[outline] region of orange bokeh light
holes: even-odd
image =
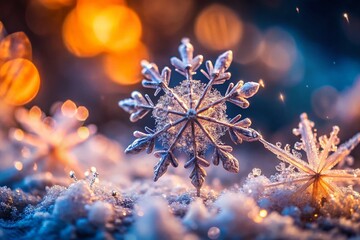
[[[106,75],[114,82],[119,84],[126,85],[136,84],[142,79],[140,61],[144,59],[149,59],[149,54],[147,49],[141,42],[138,46],[131,50],[120,53],[107,54],[104,58],[104,62],[103,62]]]
[[[92,24],[92,28],[94,32],[95,36],[103,45],[106,50],[111,51],[122,51],[134,48],[138,43],[140,39],[142,31],[142,28],[140,20],[138,16],[134,11],[129,8],[125,6],[115,5],[111,5],[97,12],[97,14],[94,18]]]
[[[78,17],[78,14],[76,10],[72,10],[66,18],[64,22],[63,29],[63,37],[65,45],[70,52],[76,56],[81,57],[92,57],[98,55],[103,49],[102,45],[98,41],[93,35],[91,29],[88,24],[83,24]]]
[[[32,62],[26,59],[20,58],[19,58],[5,62],[0,68],[0,98],[10,105],[22,105],[30,101],[35,97],[39,90],[40,86],[40,77],[37,69]]]
[[[195,27],[195,34],[200,43],[210,50],[226,50],[232,48],[240,42],[243,32],[243,25],[241,21],[235,12],[229,8],[219,4],[213,4],[203,10],[199,15],[196,20]]]
[[[31,44],[25,33],[21,32],[18,32],[10,34],[1,40],[0,45],[0,65],[9,60],[17,58],[25,58],[31,60],[32,56],[32,49]]]
[[[118,52],[134,48],[139,43],[142,32],[142,26],[138,15],[132,10],[124,5],[122,1],[110,0],[112,1],[79,1],[76,7],[67,17],[63,26],[63,38],[66,46],[70,52],[79,57],[91,57],[99,54],[103,52]]]

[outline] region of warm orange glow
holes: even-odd
[[[18,58],[5,62],[0,68],[0,99],[2,99],[7,103],[11,105],[22,105],[30,101],[35,97],[39,90],[40,86],[40,77],[37,69],[31,61],[22,58]]]
[[[1,65],[7,61],[10,60],[17,58],[23,58],[31,60],[32,56],[32,51],[31,44],[29,40],[26,35],[22,32],[17,32],[9,35],[4,38],[0,43],[0,65]]]
[[[82,139],[86,139],[90,136],[90,132],[88,128],[84,126],[79,128],[78,128],[77,132],[78,136]]]
[[[78,107],[76,115],[76,119],[80,121],[84,121],[88,118],[89,114],[89,112],[86,107],[82,106],[81,106],[79,107]]]
[[[4,38],[6,33],[5,28],[1,21],[0,22],[0,41]]]
[[[131,49],[135,47],[138,43],[140,39],[142,31],[141,23],[139,18],[137,14],[132,10],[125,6],[121,6],[111,5],[98,12],[94,19],[92,25],[93,30],[96,38],[101,42],[108,51],[121,51]]]
[[[267,215],[268,214],[266,210],[265,209],[261,209],[259,212],[259,216],[262,218],[265,218]]]
[[[285,98],[283,94],[281,93],[279,94],[279,98],[283,103],[285,100]]]
[[[99,9],[105,7],[109,5],[123,5],[125,4],[125,0],[77,0],[77,8],[83,8],[89,6],[96,7]]]
[[[142,32],[142,28],[140,20],[137,14],[132,10],[124,5],[122,1],[111,0],[99,1],[89,0],[91,1],[79,1],[76,7],[67,17],[63,26],[63,38],[66,46],[70,52],[79,57],[91,57],[105,51],[112,52],[124,51],[135,47],[139,42]]]
[[[88,24],[82,24],[82,21],[79,20],[78,14],[76,10],[72,10],[66,18],[64,22],[63,29],[63,38],[65,45],[70,52],[76,56],[81,57],[92,57],[97,55],[103,51],[103,47],[101,43],[94,37],[92,30]],[[89,20],[91,20],[93,16],[89,15]]]
[[[61,111],[64,116],[71,117],[75,115],[77,111],[77,107],[75,103],[73,101],[69,100],[68,100],[64,102],[61,107]]]
[[[13,133],[13,135],[14,139],[18,141],[22,141],[24,137],[24,132],[20,129],[15,129]]]
[[[203,10],[197,18],[195,25],[195,32],[196,36],[200,43],[209,49],[214,50],[226,50],[232,48],[240,42],[243,32],[243,25],[235,12],[229,8],[219,4],[213,4]]]
[[[149,59],[149,54],[146,48],[143,44],[139,44],[137,47],[132,50],[127,51],[122,53],[114,54],[109,54],[105,56],[104,61],[104,67],[106,75],[113,81],[120,84],[125,85],[129,85],[134,84],[138,82],[142,79],[140,61],[144,59]]]
[[[14,166],[18,171],[21,171],[23,168],[23,164],[21,162],[17,161],[15,161]]]
[[[41,109],[37,106],[33,106],[29,111],[29,117],[33,119],[40,119],[42,115],[42,113]]]
[[[264,83],[263,79],[259,79],[259,82],[257,82],[261,85],[260,86],[264,88],[265,87],[265,83]]]

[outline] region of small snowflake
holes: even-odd
[[[231,153],[232,147],[221,143],[220,138],[228,131],[233,142],[237,144],[243,141],[254,141],[259,139],[259,134],[254,130],[250,128],[251,122],[249,118],[241,119],[241,114],[229,120],[226,114],[226,102],[230,102],[244,109],[249,106],[248,99],[258,92],[259,84],[254,82],[245,83],[241,80],[236,84],[230,83],[224,96],[212,86],[222,84],[232,76],[227,70],[232,62],[232,52],[228,51],[220,55],[213,66],[211,61],[206,62],[207,71],[200,70],[210,82],[206,84],[192,78],[202,63],[203,59],[201,55],[193,57],[193,47],[188,39],[183,39],[179,49],[181,60],[175,57],[171,58],[171,63],[177,72],[187,78],[174,88],[169,87],[171,70],[166,66],[160,73],[156,64],[142,61],[144,79],[142,83],[144,87],[155,89],[155,96],[162,90],[165,94],[161,96],[156,106],[147,95],[144,96],[135,90],[132,94],[131,98],[120,101],[119,104],[123,109],[131,114],[130,119],[133,123],[142,118],[151,111],[156,123],[155,129],[145,128],[146,132],[135,131],[134,135],[137,139],[126,149],[126,153],[137,153],[144,150],[151,154],[156,139],[160,140],[165,149],[155,152],[154,155],[160,159],[154,169],[154,181],[158,180],[167,170],[169,165],[177,167],[178,161],[173,150],[185,152],[190,157],[184,166],[192,169],[190,176],[192,183],[197,189],[198,196],[205,180],[206,172],[204,168],[211,164],[205,159],[204,155],[209,146],[214,146],[214,151],[212,161],[217,166],[221,160],[226,171],[239,172],[239,162]]]
[[[64,171],[73,170],[77,173],[80,173],[76,157],[71,154],[71,150],[85,141],[97,131],[95,125],[83,126],[84,121],[88,118],[88,110],[82,106],[76,106],[74,102],[68,100],[63,103],[58,103],[53,106],[54,113],[52,117],[46,116],[39,107],[35,106],[28,110],[22,107],[15,112],[15,117],[24,130],[20,129],[13,129],[11,135],[13,139],[19,142],[26,147],[22,151],[24,159],[22,172],[25,173],[33,169],[41,171],[49,171],[53,172],[57,170]]]
[[[360,132],[345,143],[337,147],[339,140],[337,136],[340,127],[334,126],[332,131],[329,137],[325,135],[318,138],[313,130],[314,123],[310,121],[304,112],[300,118],[299,128],[292,129],[295,136],[301,136],[301,141],[294,144],[294,151],[290,154],[290,146],[286,144],[285,149],[282,149],[280,144],[274,145],[261,138],[260,140],[268,150],[276,154],[278,158],[296,168],[299,172],[293,172],[283,180],[272,184],[269,186],[290,185],[298,186],[293,196],[298,197],[306,191],[310,194],[313,205],[320,206],[323,201],[332,199],[336,196],[342,196],[342,190],[338,187],[338,183],[359,182],[360,178],[360,169],[332,169],[338,164],[346,159],[350,153],[360,141]],[[301,159],[301,155],[295,150],[304,150],[307,157],[307,162]],[[288,169],[283,165],[276,169],[283,172]]]

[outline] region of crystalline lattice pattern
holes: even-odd
[[[233,142],[237,144],[243,141],[257,141],[260,136],[256,131],[250,128],[251,122],[249,118],[241,119],[241,114],[229,120],[226,114],[226,102],[230,102],[242,108],[246,108],[250,105],[247,99],[255,95],[259,87],[259,83],[240,81],[236,84],[230,83],[224,96],[212,86],[223,84],[232,76],[227,70],[232,62],[232,52],[228,51],[220,55],[214,65],[210,61],[206,61],[206,71],[200,70],[209,81],[205,84],[192,78],[202,63],[203,59],[201,55],[193,57],[193,47],[187,38],[183,40],[179,48],[181,59],[175,57],[171,58],[171,63],[177,72],[186,77],[176,88],[169,88],[171,71],[167,66],[160,73],[156,64],[142,61],[144,79],[142,83],[144,87],[155,89],[155,96],[162,90],[164,94],[155,105],[148,95],[144,96],[135,90],[132,94],[131,98],[120,101],[118,105],[131,114],[130,120],[134,122],[142,118],[152,111],[156,124],[155,130],[145,127],[146,132],[135,131],[134,135],[137,139],[126,149],[126,153],[136,153],[146,150],[149,154],[153,149],[155,140],[159,139],[165,148],[153,154],[160,159],[154,169],[154,181],[158,180],[167,170],[169,165],[178,167],[178,161],[174,153],[175,149],[189,154],[188,161],[184,164],[185,168],[193,168],[190,176],[192,183],[197,189],[198,196],[206,176],[206,172],[204,168],[210,165],[209,161],[205,159],[204,152],[210,146],[214,148],[212,159],[215,166],[221,161],[226,170],[232,172],[239,172],[239,162],[231,153],[232,147],[221,143],[220,138],[228,131]]]

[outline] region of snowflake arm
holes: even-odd
[[[316,145],[316,139],[312,131],[312,128],[315,124],[308,119],[306,114],[301,114],[300,119],[299,127],[298,129],[294,129],[293,132],[296,135],[301,135],[301,139],[303,148],[306,153],[308,161],[310,167],[312,167],[316,165],[319,165],[318,150],[317,146]]]
[[[322,168],[324,171],[332,169],[332,168],[347,157],[351,152],[360,142],[360,133],[359,133],[354,136],[348,141],[340,146],[337,150],[337,151],[330,155]]]
[[[161,140],[165,150],[156,151],[154,154],[159,160],[154,169],[154,180],[157,181],[167,170],[170,165],[177,167],[178,163],[174,151],[183,151],[189,156],[184,168],[192,168],[190,175],[191,181],[197,190],[197,194],[200,195],[200,190],[205,181],[206,174],[205,167],[211,165],[204,154],[209,146],[214,147],[213,160],[214,165],[218,165],[221,160],[225,170],[232,172],[239,172],[239,164],[236,158],[230,154],[232,147],[220,144],[220,138],[229,130],[230,135],[235,143],[239,143],[243,141],[255,141],[260,138],[260,134],[250,128],[251,122],[248,118],[240,120],[241,114],[229,120],[226,114],[226,100],[246,109],[250,103],[245,99],[252,97],[259,89],[259,83],[245,83],[241,80],[235,85],[231,82],[224,96],[212,86],[225,83],[232,75],[226,71],[232,62],[232,52],[228,51],[219,56],[213,66],[210,60],[206,62],[207,72],[201,71],[210,80],[206,85],[198,80],[192,80],[204,58],[200,55],[193,57],[193,48],[188,39],[183,39],[179,49],[181,59],[175,57],[171,58],[171,63],[179,73],[187,78],[174,88],[169,88],[170,70],[166,66],[160,75],[156,65],[146,61],[142,62],[144,78],[142,86],[155,89],[155,96],[163,89],[164,94],[159,99],[158,103],[154,104],[147,95],[143,96],[137,91],[133,92],[131,98],[119,102],[120,107],[131,114],[130,120],[134,122],[142,118],[151,111],[156,123],[155,129],[145,128],[145,132],[134,131],[134,135],[137,139],[127,147],[126,153],[137,153],[145,150],[151,154],[156,140]]]
[[[272,144],[261,138],[259,141],[264,145],[266,149],[267,149],[273,153],[281,160],[295,167],[302,172],[310,174],[313,174],[314,172],[312,168],[305,162],[295,156],[289,152],[284,150],[279,147]]]

